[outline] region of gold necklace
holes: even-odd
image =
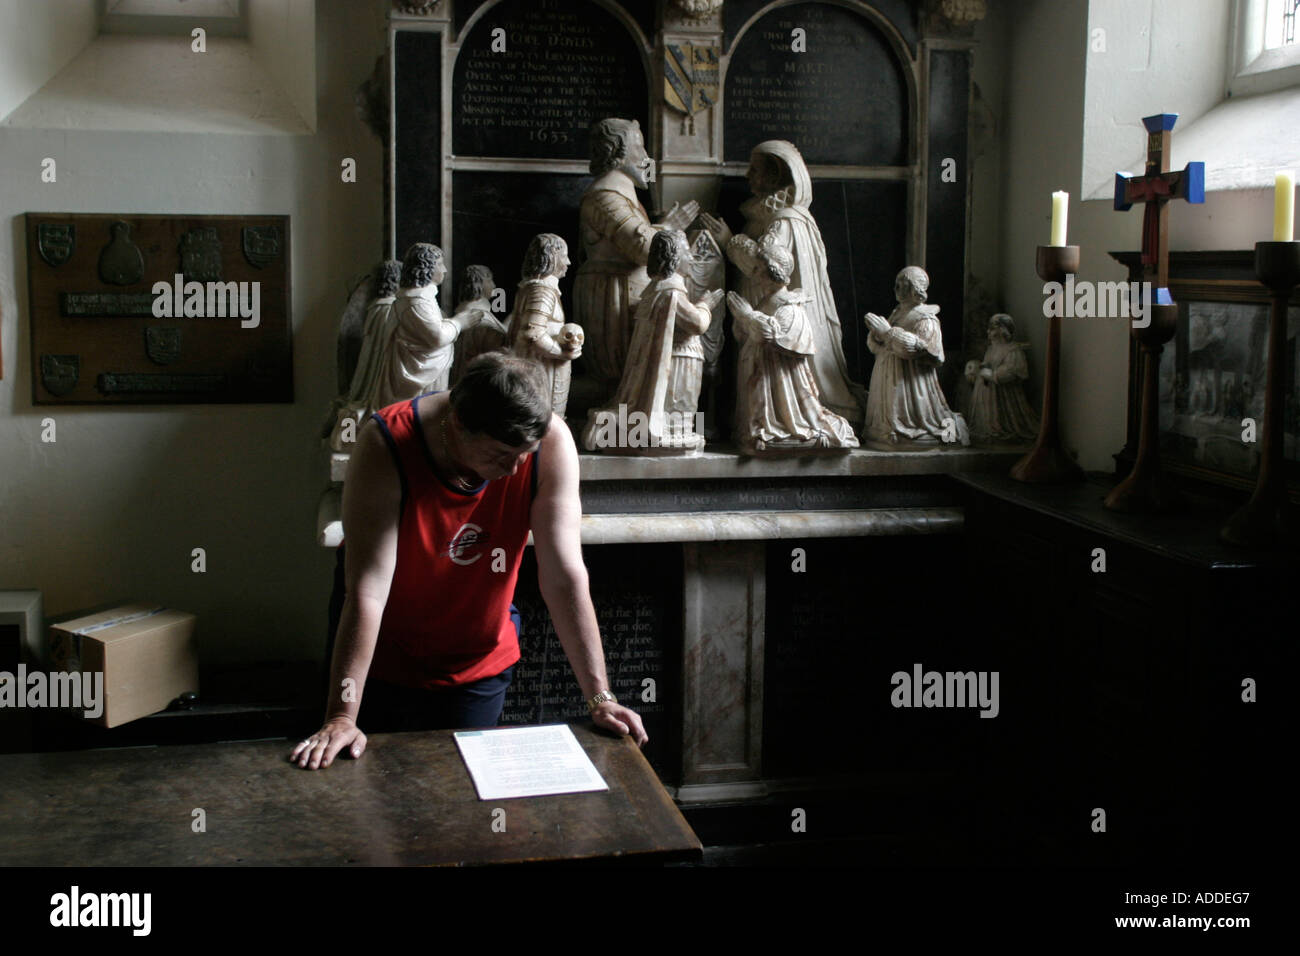
[[[446,414],[440,420],[440,433],[445,455],[446,455],[449,465],[454,465],[454,459],[450,451],[446,427]],[[476,486],[472,483],[467,481],[456,475],[451,475],[452,480],[461,490],[466,492],[473,491]]]

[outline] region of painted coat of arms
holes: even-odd
[[[151,361],[159,365],[166,365],[175,361],[180,357],[182,340],[182,329],[178,327],[167,327],[158,326],[145,328],[145,338],[146,352]]]
[[[71,224],[41,223],[37,227],[37,245],[40,256],[49,265],[56,268],[67,262],[75,249],[75,226]]]
[[[182,237],[179,244],[181,271],[187,281],[220,281],[222,277],[222,253],[221,244],[216,227],[201,227],[186,232]]]
[[[669,43],[665,49],[665,102],[672,108],[689,116],[711,107],[718,101],[719,79],[719,58],[717,46],[686,43]]]
[[[48,392],[57,396],[66,395],[76,387],[79,375],[79,356],[74,354],[42,354],[40,360],[42,383]]]
[[[245,226],[241,233],[244,256],[250,264],[259,269],[263,268],[278,258],[281,253],[281,233],[279,227],[274,225]]]

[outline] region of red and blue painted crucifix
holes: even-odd
[[[1114,209],[1125,212],[1136,202],[1145,203],[1142,246],[1142,257],[1144,281],[1151,281],[1158,291],[1168,287],[1168,202],[1176,198],[1199,204],[1204,202],[1204,162],[1191,162],[1181,171],[1169,171],[1171,132],[1179,115],[1175,112],[1144,117],[1142,121],[1148,133],[1148,154],[1144,176],[1136,176],[1117,171],[1115,178]]]
[[[1145,203],[1142,248],[1143,297],[1137,312],[1143,319],[1132,323],[1132,334],[1141,351],[1141,405],[1138,447],[1131,471],[1106,497],[1105,504],[1108,509],[1125,512],[1160,512],[1177,508],[1177,497],[1166,484],[1161,471],[1158,444],[1159,407],[1158,374],[1162,347],[1176,332],[1178,310],[1168,290],[1168,201],[1181,198],[1195,204],[1204,203],[1204,163],[1192,161],[1181,172],[1169,172],[1170,139],[1178,114],[1159,114],[1142,119],[1148,134],[1148,156],[1143,177],[1116,173],[1114,208],[1124,212],[1135,202]]]

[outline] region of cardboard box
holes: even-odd
[[[150,604],[132,603],[51,625],[50,631],[52,670],[65,672],[102,673],[103,713],[90,722],[111,728],[165,709],[179,694],[198,691],[198,666],[195,636],[195,615]]]

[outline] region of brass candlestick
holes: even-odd
[[[1179,308],[1171,302],[1149,304],[1149,323],[1144,327],[1133,327],[1132,334],[1139,346],[1142,363],[1141,412],[1138,449],[1133,466],[1128,476],[1107,495],[1104,504],[1110,510],[1133,513],[1155,513],[1173,511],[1180,505],[1180,498],[1168,483],[1161,467],[1159,448],[1159,366],[1163,346],[1175,335]]]
[[[1016,480],[1033,483],[1061,483],[1082,479],[1082,470],[1068,455],[1060,444],[1059,421],[1059,364],[1061,321],[1059,316],[1050,316],[1049,321],[1039,433],[1034,446],[1010,471],[1010,477]],[[1079,246],[1037,246],[1036,273],[1046,282],[1063,283],[1066,276],[1077,273],[1080,257]]]
[[[1295,543],[1297,531],[1296,511],[1287,498],[1284,464],[1283,422],[1286,372],[1285,354],[1288,301],[1292,291],[1300,282],[1300,241],[1259,241],[1255,248],[1255,265],[1258,278],[1272,293],[1268,343],[1266,397],[1260,452],[1260,466],[1256,489],[1247,504],[1234,514],[1220,532],[1220,539],[1229,544],[1251,547],[1268,547]]]

